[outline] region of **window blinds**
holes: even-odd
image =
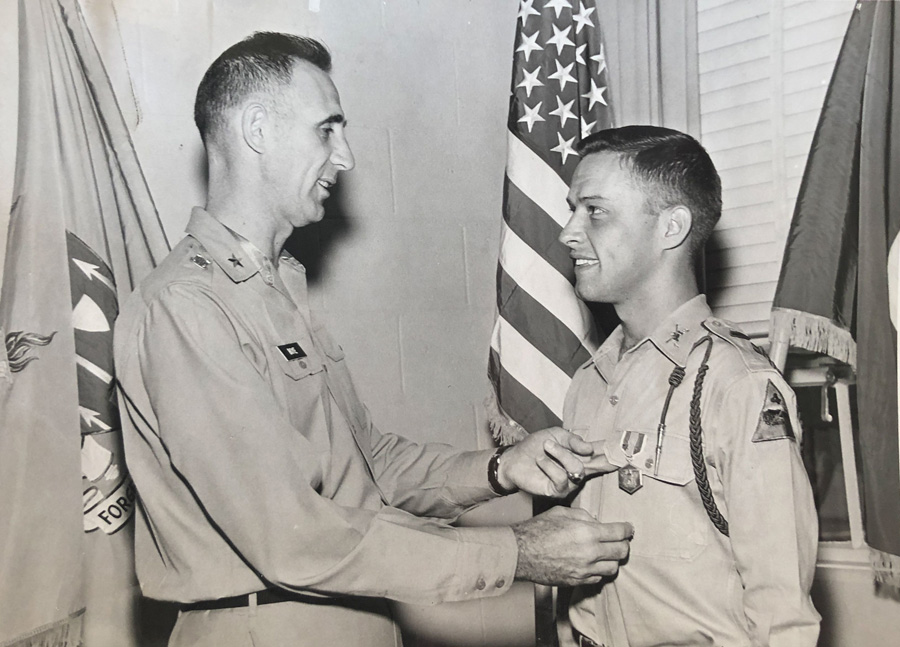
[[[709,246],[707,260],[707,295],[716,315],[740,324],[747,333],[760,338],[767,334],[769,316],[790,221],[810,145],[833,68],[855,1],[851,0],[698,0],[698,33],[701,139],[719,169],[723,185],[723,215]]]

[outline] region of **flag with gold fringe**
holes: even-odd
[[[134,575],[131,530],[136,495],[123,460],[112,361],[112,330],[118,303],[165,254],[169,247],[112,89],[77,0],[19,0],[19,117],[16,167],[0,307],[0,463],[0,646],[135,645],[134,607],[137,591]]]
[[[898,445],[897,348],[900,209],[900,16],[896,2],[862,1],[854,11],[834,71],[814,138],[793,218],[773,307],[771,326],[773,340],[828,355],[853,366],[857,374],[859,440],[865,530],[878,582],[900,588],[900,456]]]

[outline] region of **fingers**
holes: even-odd
[[[609,542],[625,540],[630,540],[634,535],[634,528],[629,522],[612,522],[598,523],[598,529],[599,541]]]
[[[620,469],[608,460],[604,449],[599,449],[595,448],[594,452],[591,458],[583,461],[585,472],[587,476],[592,476],[600,474],[605,474]]]
[[[556,461],[560,465],[567,475],[567,478],[578,484],[582,481],[586,470],[581,460],[569,451],[558,444],[548,439],[544,442],[543,447],[545,453]]]
[[[542,456],[537,461],[538,468],[542,471],[549,481],[554,491],[546,494],[566,494],[573,487],[569,480],[567,472],[558,462],[546,456]]]

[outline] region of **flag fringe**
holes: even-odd
[[[857,355],[856,343],[849,331],[839,327],[826,317],[790,309],[777,307],[772,309],[770,321],[771,341],[787,341],[789,345],[824,354],[856,367]]]
[[[527,436],[526,430],[508,417],[502,410],[497,399],[493,388],[485,400],[484,404],[488,418],[488,424],[494,439],[501,445],[511,445],[515,444]]]
[[[870,560],[874,572],[876,585],[881,593],[886,594],[890,597],[900,599],[900,556],[893,555],[885,552],[870,548]]]
[[[82,647],[83,623],[85,609],[80,609],[63,619],[41,627],[7,642],[2,643],[1,647]]]

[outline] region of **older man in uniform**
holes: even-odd
[[[633,647],[690,646],[814,647],[820,622],[809,595],[815,564],[818,518],[799,450],[801,432],[793,392],[759,347],[735,326],[713,317],[696,281],[695,262],[721,213],[721,189],[718,175],[705,150],[691,136],[647,125],[601,131],[584,139],[568,198],[573,214],[560,236],[575,262],[576,290],[583,300],[613,304],[622,323],[574,377],[564,408],[565,426],[602,447],[619,470],[588,481],[573,502],[604,521],[630,521],[636,529],[629,559],[614,581],[577,587],[571,595],[569,617],[579,646]]]
[[[511,527],[455,528],[445,523],[478,503],[518,489],[564,497],[585,476],[611,467],[590,445],[559,428],[537,433],[507,451],[460,452],[441,444],[419,445],[377,430],[353,389],[343,353],[308,307],[304,268],[281,248],[293,229],[318,221],[339,172],[354,167],[338,94],[329,76],[330,55],[318,41],[283,34],[259,33],[226,50],[207,71],[198,91],[194,116],[206,147],[209,166],[208,203],[193,212],[184,239],[128,300],[117,323],[115,345],[127,459],[141,498],[135,538],[138,577],[145,595],[182,604],[170,645],[382,645],[400,644],[386,599],[425,603],[499,595],[517,578],[553,585],[598,580],[613,573],[628,551],[628,524],[600,524],[585,512],[561,508]]]

